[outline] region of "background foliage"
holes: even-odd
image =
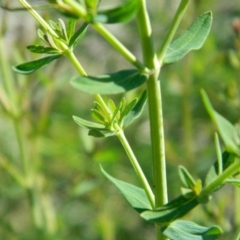
[[[35,164],[39,174],[36,177],[39,183],[39,201],[46,207],[49,221],[47,223],[52,236],[46,239],[120,240],[125,239],[154,239],[154,232],[151,225],[146,223],[130,208],[114,186],[107,182],[100,172],[99,163],[110,173],[118,178],[138,184],[126,156],[116,138],[100,140],[87,136],[87,132],[76,125],[72,119],[72,115],[90,118],[89,110],[93,103],[92,97],[73,89],[68,81],[76,72],[65,59],[60,59],[43,70],[28,76],[15,75],[10,67],[24,61],[33,59],[38,56],[24,50],[26,46],[38,41],[36,35],[36,24],[27,12],[8,12],[0,10],[1,35],[0,40],[0,79],[1,89],[9,77],[14,80],[14,97],[22,114],[19,121],[27,147],[26,151],[29,158]],[[240,6],[238,0],[226,1],[208,1],[194,0],[190,5],[180,27],[179,36],[203,11],[212,10],[214,18],[212,30],[203,48],[190,54],[177,64],[165,66],[162,72],[164,122],[167,153],[169,196],[171,198],[178,196],[180,187],[177,166],[182,164],[197,176],[205,177],[207,168],[217,159],[214,147],[214,128],[203,106],[199,92],[200,88],[205,88],[216,110],[232,122],[240,122],[239,114],[240,106],[240,29],[238,37],[232,26],[234,19],[240,17]],[[22,164],[19,160],[19,152],[12,119],[6,112],[3,103],[0,110],[0,239],[36,239],[39,234],[33,227],[30,210],[25,191],[6,171],[8,161],[21,170]],[[226,233],[221,239],[230,239],[236,226],[240,224],[240,193],[229,185],[217,193],[207,206],[197,208],[187,217],[202,225],[220,224]],[[86,71],[92,75],[116,71],[128,65],[122,57],[117,55],[105,41],[90,28],[75,52]],[[147,176],[151,179],[149,133],[147,111],[146,108],[141,118],[125,132]],[[172,0],[163,1],[148,1],[156,41],[161,41],[161,36],[166,29],[178,3]],[[140,58],[140,48],[136,28],[136,23],[133,21],[126,25],[107,26],[116,35]],[[55,20],[59,17],[53,10],[41,10],[45,18]],[[127,100],[136,95],[136,91],[132,91],[127,94]],[[17,7],[18,2],[10,2],[10,6]],[[5,101],[0,90],[1,103]],[[108,1],[102,0],[102,4],[108,5]],[[113,96],[117,101],[122,96]],[[235,214],[233,211],[235,195]]]

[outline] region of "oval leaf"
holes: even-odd
[[[135,210],[141,213],[143,211],[152,209],[147,197],[147,196],[144,190],[140,188],[125,182],[119,180],[115,178],[114,178],[104,171],[104,169],[100,166],[103,174],[118,188],[125,198]]]
[[[61,57],[61,55],[52,55],[54,56],[50,56],[36,60],[28,62],[18,65],[14,67],[12,67],[14,71],[23,74],[28,74],[32,73],[42,67],[47,65],[51,62]]]
[[[91,76],[78,76],[72,79],[71,84],[74,87],[78,89],[83,92],[93,94],[99,93],[100,94],[116,94],[125,92],[136,88],[143,84],[147,80],[147,76],[143,74],[139,73],[139,71],[135,70],[124,70],[118,72],[99,76],[95,77]]]
[[[197,18],[197,19],[184,34],[177,39],[172,43],[169,46],[164,57],[163,62],[163,63],[167,64],[175,62],[183,58],[189,51],[194,50],[200,49],[203,45],[209,33],[211,27],[212,21],[212,13],[210,12],[206,12]]]
[[[118,23],[127,22],[132,19],[135,14],[138,10],[138,5],[139,1],[137,0],[131,0],[115,8],[106,10],[98,11],[97,15],[93,18],[93,22],[108,23]]]
[[[167,237],[172,240],[211,240],[218,239],[221,234],[222,236],[222,231],[220,227],[216,226],[209,227],[205,227],[201,226],[189,221],[178,220],[173,222],[166,227],[163,227],[162,230],[163,234]]]

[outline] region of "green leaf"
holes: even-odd
[[[109,99],[108,102],[108,109],[112,112],[110,113],[114,113],[116,109],[116,106],[113,100]]]
[[[41,29],[38,29],[37,33],[39,38],[48,45],[49,45],[48,41],[46,39],[46,33],[45,35]]]
[[[74,121],[79,125],[86,128],[91,129],[102,130],[106,130],[105,126],[103,124],[91,122],[75,116],[73,116]]]
[[[37,70],[44,66],[48,65],[51,62],[61,57],[63,55],[53,55],[51,56],[50,56],[36,60],[28,62],[26,62],[22,64],[12,67],[14,71],[23,74],[28,74],[32,73]]]
[[[71,83],[73,87],[77,88],[78,89],[83,92],[93,94],[99,93],[100,94],[116,94],[125,92],[136,88],[143,84],[147,80],[147,76],[138,72],[137,70],[125,70],[114,73],[108,74],[107,74],[96,77],[90,76],[78,76],[72,79]]]
[[[199,204],[197,198],[187,199],[183,196],[181,196],[176,199],[175,199],[162,207],[155,210],[149,211],[144,211],[141,215],[145,220],[156,223],[161,223],[170,222],[185,215]]]
[[[124,96],[121,100],[121,109],[120,107],[121,115],[122,115],[124,110],[125,110],[127,103],[126,104],[126,99]]]
[[[67,33],[68,39],[71,39],[74,34],[76,23],[77,22],[76,19],[72,18],[69,18],[68,20],[67,29]]]
[[[94,101],[94,109],[95,109],[101,112],[105,112],[104,111],[101,105],[96,101]]]
[[[141,96],[137,103],[130,107],[128,111],[128,106],[127,105],[126,112],[125,110],[122,114],[122,124],[123,128],[125,128],[129,125],[136,119],[140,116],[143,111],[145,105],[147,100],[147,93],[148,92],[144,91]]]
[[[201,226],[189,221],[179,220],[178,220],[171,223],[167,226],[162,228],[162,231],[165,236],[172,240],[211,240],[218,239],[221,234],[222,236],[222,231],[220,227],[216,226],[209,227],[205,227]]]
[[[104,125],[106,125],[104,124],[108,121],[107,120],[100,111],[99,111],[95,109],[91,109],[91,115],[94,120]]]
[[[29,45],[31,46],[27,46],[27,49],[32,52],[34,53],[45,54],[57,54],[58,52],[59,51],[54,48],[41,46],[33,45]]]
[[[101,169],[101,170],[106,177],[118,188],[125,198],[135,210],[141,213],[142,212],[146,210],[152,209],[147,197],[147,196],[144,190],[140,188],[125,182],[119,180],[115,178],[114,178],[104,171],[104,170],[100,165]]]
[[[206,187],[208,185],[215,180],[218,176],[219,172],[218,161],[215,161],[215,162],[211,167],[209,170],[205,179],[205,183]],[[222,153],[222,163],[223,171],[227,168],[234,162],[235,158],[234,154],[229,153],[229,152],[226,151]],[[220,189],[223,185],[221,185],[214,190],[215,191],[216,191]]]
[[[93,136],[99,138],[109,137],[115,135],[115,132],[108,129],[102,124],[89,121],[83,119],[75,116],[73,116],[74,121],[79,125],[82,127],[84,127],[90,130],[88,134],[91,136]]]
[[[122,123],[124,122],[124,118],[127,118],[128,113],[133,109],[136,104],[138,100],[139,99],[135,99],[133,100],[128,104],[126,106],[124,110],[123,108],[121,115],[121,119]]]
[[[203,45],[209,33],[211,27],[212,21],[212,13],[210,12],[206,12],[197,18],[197,19],[184,34],[177,39],[172,43],[169,46],[164,57],[163,62],[165,64],[167,64],[175,62],[183,58],[189,51],[194,50],[200,49]]]
[[[139,2],[139,0],[131,0],[115,8],[106,10],[102,10],[98,11],[96,16],[93,18],[93,22],[108,23],[118,23],[127,22],[131,20],[134,16],[138,10]]]
[[[71,38],[69,42],[69,47],[70,47],[74,48],[82,37],[84,36],[87,30],[88,25],[89,24],[85,22],[74,34]]]
[[[57,23],[51,20],[49,20],[49,24],[52,29],[55,30],[59,31],[59,27],[58,27]]]
[[[186,168],[182,166],[178,166],[180,167],[178,169],[180,178],[183,184],[186,188],[189,188],[193,190],[196,184],[195,180],[193,178]]]
[[[58,24],[61,36],[63,39],[68,40],[67,30],[65,24],[63,20],[59,18],[58,20]]]
[[[120,117],[120,111],[122,103],[120,102],[114,111],[112,117],[111,121],[111,125],[116,121],[114,120],[118,120]]]
[[[240,137],[236,127],[235,127],[227,120],[215,111],[212,106],[209,100],[205,91],[201,90],[201,92],[203,100],[205,107],[209,114],[212,120],[215,124],[222,139],[228,151],[234,153],[239,156],[240,156]]]

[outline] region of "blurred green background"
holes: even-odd
[[[0,103],[0,240],[60,240],[65,239],[78,240],[122,240],[129,239],[138,240],[155,239],[154,227],[141,219],[135,211],[131,209],[116,188],[102,176],[99,166],[100,163],[112,176],[139,185],[133,170],[118,140],[114,137],[102,140],[87,136],[87,131],[78,127],[71,118],[73,114],[90,120],[90,110],[93,106],[93,96],[83,94],[70,86],[69,81],[77,73],[66,59],[61,59],[45,68],[27,76],[18,75],[12,72],[11,66],[40,57],[27,51],[26,46],[40,43],[36,35],[37,24],[27,11],[8,11],[0,10]],[[203,106],[199,92],[202,87],[206,90],[216,110],[232,122],[240,122],[240,24],[237,20],[240,16],[240,0],[227,1],[223,0],[192,0],[176,36],[180,36],[200,14],[211,9],[214,19],[212,29],[203,49],[191,53],[181,61],[163,68],[160,77],[162,88],[168,176],[169,198],[172,199],[180,194],[180,185],[177,169],[178,165],[184,165],[195,177],[204,178],[209,167],[217,159],[214,144],[214,128]],[[214,195],[209,205],[197,207],[185,218],[203,225],[219,224],[226,233],[221,239],[230,239],[240,222],[240,194],[232,186],[226,186]],[[120,56],[90,27],[87,33],[74,52],[90,76],[132,67]],[[143,115],[126,130],[127,137],[147,176],[151,182],[151,150],[149,132],[148,112],[146,107]],[[179,2],[174,0],[149,1],[148,6],[153,26],[155,43],[159,44],[173,16]],[[140,43],[135,20],[127,24],[106,26],[135,54],[141,59]],[[34,182],[30,189],[25,189],[13,176],[15,171],[23,176],[26,171],[19,148],[17,136],[21,136],[26,163],[33,169]],[[39,12],[47,19],[57,20],[61,16],[52,10],[46,9]],[[129,101],[139,94],[140,89],[129,92],[126,96]],[[112,1],[102,0],[102,5],[107,6],[122,1]],[[10,7],[19,7],[18,1],[7,1]],[[105,96],[106,101],[109,97],[118,102],[122,96]],[[15,109],[20,114],[15,118],[10,109]],[[37,4],[41,1],[30,1]]]

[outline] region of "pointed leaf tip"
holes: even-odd
[[[13,70],[18,73],[23,74],[27,74],[25,75],[32,73],[37,70],[47,65],[51,62],[61,57],[61,55],[53,55],[51,56],[45,57],[37,60],[26,62],[22,64],[12,67]]]
[[[210,31],[212,23],[212,13],[210,12],[206,12],[197,18],[196,20],[185,33],[178,38],[170,44],[163,59],[163,63],[166,64],[172,63],[177,61],[183,58],[188,52],[192,50],[196,50],[200,49],[203,45]]]
[[[212,120],[216,126],[225,145],[227,150],[232,153],[234,153],[239,156],[240,156],[240,136],[235,126],[233,125],[226,119],[217,112],[214,109],[207,95],[204,90],[201,90],[202,98],[206,109]]]
[[[140,188],[130,184],[117,179],[111,176],[103,169],[101,165],[100,166],[101,170],[104,175],[118,188],[125,198],[134,209],[140,213],[146,210],[148,210],[152,209],[151,205],[144,190]]]

